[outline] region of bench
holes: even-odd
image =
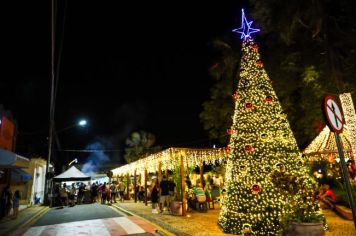
[[[348,220],[352,220],[353,218],[351,209],[348,208],[344,206],[340,205],[335,205],[334,209],[336,212],[337,213],[343,218]]]

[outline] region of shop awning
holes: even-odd
[[[3,149],[0,149],[0,167],[3,168],[27,168],[29,165],[29,159],[28,159],[17,154]]]
[[[15,168],[11,170],[11,182],[19,182],[32,180],[32,176],[26,172],[19,168]]]

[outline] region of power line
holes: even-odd
[[[122,149],[81,149],[63,149],[57,150],[55,151],[62,152],[79,152],[86,153],[105,152],[121,152],[125,151],[126,148]],[[211,139],[206,138],[204,139],[199,139],[188,142],[183,142],[173,145],[158,146],[162,149],[173,147],[181,146],[183,145],[187,145],[204,141],[208,141]],[[152,150],[157,149],[157,146],[153,147],[144,148],[144,150]],[[223,137],[228,136],[228,134],[227,134],[223,135],[220,136]]]

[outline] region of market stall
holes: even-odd
[[[201,167],[201,177],[204,173],[202,171],[204,164],[209,165],[222,164],[227,156],[227,152],[225,148],[207,148],[203,149],[195,148],[168,148],[168,149],[155,153],[131,163],[112,170],[114,177],[118,178],[125,176],[130,180],[129,176],[134,176],[133,188],[136,189],[137,181],[137,176],[141,176],[140,180],[143,180],[144,189],[147,190],[148,173],[157,173],[158,179],[162,180],[162,171],[166,172],[171,171],[175,173],[179,173],[180,179],[179,189],[185,189],[185,169],[188,168]],[[186,199],[183,193],[182,196],[182,205],[186,205]],[[145,191],[145,203],[147,206],[147,191]],[[185,211],[183,207],[182,215],[185,215]],[[203,180],[202,176],[201,181]]]

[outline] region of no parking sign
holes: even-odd
[[[327,124],[332,131],[336,133],[342,133],[344,123],[344,119],[340,108],[336,100],[336,99],[331,96],[326,96],[324,100],[324,104],[323,109],[324,107],[324,113],[326,118]]]
[[[344,124],[344,119],[340,108],[335,98],[331,96],[326,96],[324,99],[323,107],[325,119],[328,126],[334,133],[336,143],[338,149],[342,174],[349,201],[350,206],[352,210],[354,226],[356,230],[356,208],[351,188],[350,179],[344,156],[342,144],[338,135],[342,132]]]

